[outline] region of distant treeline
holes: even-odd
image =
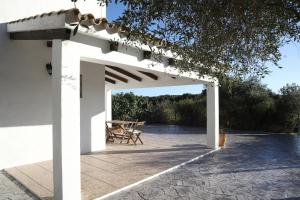
[[[279,90],[279,94],[274,93],[259,81],[253,78],[244,81],[221,83],[220,90],[220,127],[224,128],[240,130],[266,131],[273,132],[296,132],[300,123],[300,87],[295,84],[288,84]],[[190,126],[197,126],[206,127],[206,89],[200,94],[166,95],[155,97],[149,97],[137,96],[132,93],[120,93],[113,96],[113,119],[132,119],[144,120],[150,123],[174,124]]]

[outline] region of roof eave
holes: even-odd
[[[58,29],[65,28],[65,14],[60,14],[62,15],[52,15],[48,16],[48,15],[42,17],[38,17],[28,20],[24,20],[19,22],[13,23],[8,23],[7,26],[7,32],[11,33],[14,32],[23,32],[30,31],[45,30]]]

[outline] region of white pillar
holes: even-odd
[[[216,82],[212,83],[208,83],[207,86],[207,146],[211,148],[215,149],[219,147],[219,97],[218,84],[219,83]]]
[[[81,153],[83,154],[98,151],[104,150],[106,146],[105,137],[105,90],[105,70],[104,66],[95,63],[85,62],[81,62],[82,86],[81,110]]]
[[[82,62],[81,70],[82,74],[82,87],[83,97],[81,100],[81,117],[82,115],[81,122],[82,146],[81,153],[86,153],[100,151],[106,149],[105,130],[105,119],[106,115],[105,110],[105,67],[96,63]]]
[[[106,93],[105,101],[106,117],[106,121],[108,121],[112,120],[112,90],[108,90],[107,88]]]
[[[53,118],[53,170],[54,192],[54,200],[81,200],[80,160],[80,93],[79,89],[80,69],[80,57],[76,53],[77,51],[75,43],[69,41],[53,40],[52,55],[52,72]]]

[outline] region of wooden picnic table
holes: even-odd
[[[122,124],[120,125],[124,124],[122,125],[126,124],[137,123],[137,121],[132,121],[118,120],[108,120],[110,121],[106,121],[106,123],[113,124]]]
[[[106,121],[106,141],[114,141],[114,138],[120,138],[122,144],[122,140],[127,139],[127,142],[128,144],[131,139],[135,145],[138,139],[143,145],[142,139],[141,141],[140,137],[141,131],[135,130],[136,126],[143,122],[144,125],[144,122],[133,121],[117,120],[110,120]],[[114,126],[110,127],[108,126],[108,124],[112,124]],[[135,140],[134,138],[135,136]]]

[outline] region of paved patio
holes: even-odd
[[[289,200],[293,200],[300,199],[300,136],[283,135],[273,134],[251,134],[243,133],[229,135],[226,148],[189,164],[171,172],[163,175],[125,191],[116,194],[107,198],[107,200],[137,200],[152,199],[150,200],[187,199],[227,199],[242,200],[246,199]],[[158,154],[153,150],[145,148],[149,145],[134,147],[134,151],[131,147],[123,146],[119,152],[114,153],[110,149],[107,153],[83,156],[83,160],[84,166],[89,166],[92,168],[91,172],[82,170],[83,181],[87,181],[90,176],[97,176],[97,174],[89,174],[98,171],[100,172],[105,171],[106,174],[117,174],[124,179],[123,176],[130,165],[130,159],[129,155],[137,155],[131,157],[138,165],[141,169],[137,171],[139,175],[130,175],[136,180],[141,177],[142,171],[148,172],[148,165],[152,166],[156,165],[161,167],[166,166],[168,162],[166,158],[172,157],[170,162],[175,163],[177,157],[181,160],[188,160],[186,152],[193,152],[198,155],[202,152],[207,152],[200,146],[193,146],[200,138],[200,144],[204,142],[205,134],[187,136],[188,133],[200,131],[192,128],[170,127],[157,127],[154,129],[150,129],[146,132],[151,133],[156,132],[156,134],[147,134],[146,138],[152,139],[154,146],[158,146],[161,152]],[[27,194],[23,188],[0,173],[0,199],[11,199],[15,200],[20,199],[36,199]],[[149,157],[153,155],[157,155],[157,159],[162,158],[159,162],[152,164]],[[97,178],[94,185],[90,181],[88,187],[92,188],[106,178]],[[120,161],[111,162],[101,157],[101,155],[107,156],[114,155],[111,157]],[[169,138],[170,142],[169,146],[162,147],[165,138]],[[174,143],[174,141],[186,141],[183,146]],[[114,175],[106,179],[109,183],[113,183]],[[128,147],[132,153],[120,154],[121,151],[125,152]],[[169,132],[178,133],[186,133],[169,135]],[[21,170],[22,166],[14,169]],[[148,157],[144,160],[139,157]],[[162,139],[156,140],[158,136]],[[37,165],[45,166],[43,163]],[[118,168],[120,171],[113,171]],[[109,146],[109,148],[114,148],[114,146]],[[47,173],[51,173],[49,168]],[[115,168],[109,168],[110,165]],[[108,167],[104,170],[104,166]],[[123,174],[121,170],[125,170]]]
[[[0,172],[0,200],[38,200],[38,198],[37,198],[30,192],[17,181],[2,170]]]
[[[256,134],[254,135],[244,134],[229,135],[226,148],[212,154],[164,175],[126,191],[119,193],[108,198],[105,200],[176,200],[213,200],[217,199],[228,200],[300,200],[300,135],[297,136],[272,134]]]
[[[199,130],[191,128],[185,130],[171,126],[158,128],[149,126],[146,130],[142,137],[145,145],[136,145],[138,146],[123,144],[109,144],[106,151],[81,156],[81,167],[82,195],[83,199],[91,199],[102,196],[106,194],[165,170],[211,150],[205,147],[206,140],[204,134],[199,134]],[[6,169],[6,172],[12,176],[40,198],[48,200],[52,199],[53,193],[52,166],[52,161],[46,161],[28,165],[20,166],[14,168]]]

